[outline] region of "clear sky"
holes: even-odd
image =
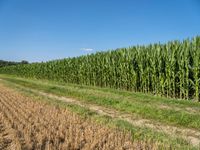
[[[0,0],[0,59],[17,61],[26,60],[31,62],[40,61],[44,61],[61,58],[77,56],[94,52],[99,51],[124,47],[140,44],[145,44],[159,42],[165,42],[169,40],[190,38],[197,35],[200,35],[200,0]]]

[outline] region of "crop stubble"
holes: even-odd
[[[27,150],[36,149],[57,149],[55,150],[64,149],[121,149],[156,149],[156,145],[150,142],[146,142],[134,141],[131,138],[130,134],[120,131],[116,129],[111,129],[95,123],[88,119],[84,119],[66,109],[51,106],[41,102],[31,100],[31,98],[25,96],[18,93],[11,89],[9,89],[1,84],[0,85],[0,149],[13,149],[17,150],[23,149]]]

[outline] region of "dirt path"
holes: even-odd
[[[139,118],[135,115],[134,117],[134,114],[130,114],[122,113],[113,109],[109,109],[101,106],[99,106],[92,104],[84,104],[83,102],[73,99],[64,97],[60,97],[52,94],[45,93],[40,91],[29,89],[32,92],[37,93],[41,95],[46,97],[63,101],[68,103],[72,103],[80,106],[85,107],[102,115],[106,115],[114,118],[118,118],[126,121],[130,123],[135,126],[143,127],[147,127],[153,129],[154,129],[157,131],[163,132],[172,135],[176,135],[181,137],[186,140],[191,142],[192,144],[196,146],[200,144],[200,132],[195,130],[184,128],[180,128],[172,126],[166,125],[164,125],[160,123],[156,123],[150,120],[146,119]]]
[[[76,100],[76,99],[69,98],[53,95],[55,94],[51,94],[39,91],[34,89],[27,88],[17,85],[21,88],[25,90],[27,90],[35,94],[53,99],[59,100],[68,103],[70,103],[78,105],[82,107],[84,107],[96,112],[99,114],[108,116],[119,119],[124,120],[130,123],[135,126],[142,127],[146,127],[152,129],[156,131],[163,132],[167,134],[182,138],[186,140],[195,146],[199,146],[200,144],[200,132],[196,130],[187,128],[182,128],[174,126],[161,124],[161,123],[149,120],[148,119],[138,118],[138,115],[123,113],[115,110],[92,104],[85,104],[84,102]]]
[[[159,103],[154,103],[154,107],[155,106],[161,109],[174,110],[179,111],[183,111],[189,114],[193,114],[200,113],[200,107],[193,107],[195,106],[189,107],[179,107],[175,105],[169,105],[162,103],[163,104]],[[113,96],[114,94],[118,99],[119,95],[119,94],[114,93],[106,92],[106,96],[109,97],[109,95]],[[47,85],[49,85],[61,88],[66,88],[66,86],[56,84],[56,85],[51,84],[47,83]],[[95,95],[95,93],[93,89],[88,90],[88,89],[86,90],[91,92],[90,93],[96,96],[97,96],[99,95]],[[98,90],[98,94],[105,95],[105,92],[99,91]],[[131,97],[127,96],[130,101],[131,102],[135,102],[130,100],[134,99]],[[147,105],[149,104],[145,104],[148,106],[151,106],[151,104]],[[177,99],[178,101],[182,101],[183,100]],[[40,84],[44,84],[46,83],[42,83]],[[123,98],[122,96],[121,98]]]

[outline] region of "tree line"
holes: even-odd
[[[23,64],[29,64],[29,62],[25,60],[23,60],[20,62],[10,61],[0,60],[0,67],[10,66],[14,65]]]

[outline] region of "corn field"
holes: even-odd
[[[77,57],[51,61],[47,62],[27,64],[28,65],[19,65],[0,68],[0,73],[5,74],[11,74],[23,77],[41,79],[45,79],[69,83],[84,85],[97,86],[121,89],[138,92],[150,93],[156,95],[184,99],[194,99],[199,101],[200,97],[199,91],[200,85],[199,83],[200,75],[200,35],[191,39],[180,41],[174,41],[163,44],[151,44],[147,46],[136,46],[118,49],[114,51],[100,52],[93,54]]]

